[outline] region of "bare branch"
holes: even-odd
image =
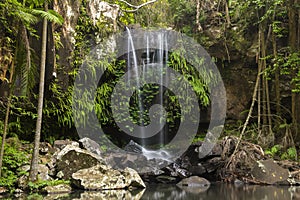
[[[133,5],[128,2],[124,0],[119,0],[119,1],[124,3],[133,8],[135,9],[129,10],[122,10],[125,12],[135,12],[139,9],[149,4],[156,2],[158,0],[151,0],[140,5]]]
[[[196,15],[196,22],[197,28],[199,32],[202,32],[204,30],[202,28],[199,20],[200,16],[200,0],[197,0],[197,3],[196,12],[197,10]]]

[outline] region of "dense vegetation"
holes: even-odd
[[[235,134],[263,145],[267,153],[273,156],[277,155],[284,159],[298,159],[297,155],[300,126],[300,67],[300,0],[251,0],[247,1],[235,0],[212,0],[159,0],[150,2],[133,0],[129,3],[122,0],[107,2],[119,9],[117,17],[113,18],[102,17],[96,21],[91,18],[91,10],[87,9],[94,0],[73,1],[74,12],[78,6],[78,16],[73,16],[75,20],[71,22],[66,13],[60,6],[69,3],[60,1],[46,2],[42,0],[0,0],[0,6],[0,99],[0,131],[5,141],[6,133],[8,137],[33,142],[38,114],[38,99],[40,64],[43,59],[40,54],[42,41],[42,20],[48,21],[46,36],[48,36],[46,59],[45,90],[41,136],[41,140],[51,143],[57,139],[74,139],[78,138],[74,125],[74,121],[72,113],[72,94],[75,77],[86,56],[94,45],[99,43],[112,34],[121,30],[126,26],[138,24],[142,27],[154,27],[171,28],[192,37],[208,50],[220,68],[230,68],[230,63],[238,62],[255,66],[256,82],[254,88],[245,88],[249,93],[253,93],[252,104],[245,112],[247,117],[233,124],[226,124],[225,134]],[[4,152],[2,174],[4,178],[10,177],[14,180],[19,162],[30,162],[20,153],[10,153],[20,148],[15,143],[1,147]],[[96,107],[99,119],[105,124],[112,120],[108,111],[105,107],[109,104],[109,96],[116,80],[112,80],[104,87],[99,87],[99,94]],[[203,106],[210,105],[205,84],[199,78],[191,82],[197,88],[200,101]],[[185,63],[184,59],[174,53],[170,58],[174,68],[179,63]],[[121,61],[116,61],[115,65],[111,66],[111,74],[120,75],[125,72],[119,70]],[[71,27],[73,22],[74,32],[66,32],[67,25]],[[181,73],[193,72],[188,65],[189,70],[179,69]],[[172,106],[176,107],[176,99],[169,93],[170,99],[174,98]],[[44,4],[49,4],[49,10],[44,10]],[[10,186],[13,181],[7,181],[6,184]],[[150,92],[144,87],[144,93]]]

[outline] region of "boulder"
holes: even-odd
[[[80,138],[79,143],[80,147],[89,151],[98,155],[101,155],[102,153],[101,148],[99,144],[93,140],[89,138],[86,137],[81,139]]]
[[[177,186],[186,187],[203,187],[210,186],[210,182],[204,178],[197,176],[192,176],[188,178],[186,178],[182,180],[178,183],[177,182]]]
[[[186,178],[182,180],[178,183],[177,184],[178,187],[182,189],[191,193],[195,193],[196,194],[206,191],[210,186],[210,182],[204,178],[197,176],[192,176],[188,178]]]
[[[65,179],[69,179],[73,173],[81,169],[89,168],[98,164],[103,164],[105,163],[104,159],[103,159],[97,155],[86,150],[81,149],[78,147],[71,145],[67,145],[64,149],[57,153],[54,157],[55,162],[54,166],[56,166],[56,170],[61,174],[61,178]]]
[[[127,168],[123,171],[119,171],[112,168],[106,165],[102,164],[97,165],[86,169],[82,169],[72,174],[71,181],[74,186],[80,189],[89,190],[98,190],[119,189],[123,189],[132,187],[139,188],[144,188],[146,187],[144,183],[136,171],[132,170],[134,169]]]
[[[55,148],[61,150],[68,145],[71,145],[75,147],[79,147],[79,143],[74,141],[68,140],[56,140],[54,143],[53,148]]]
[[[253,169],[252,170],[252,174],[255,181],[265,184],[279,184],[285,182],[289,177],[289,172],[288,170],[281,167],[273,160],[271,159],[267,160],[261,160],[257,161]]]

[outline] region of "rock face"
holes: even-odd
[[[123,189],[133,187],[140,188],[144,188],[146,187],[144,183],[138,174],[133,169],[127,168],[123,171],[114,170],[106,165],[99,164],[90,168],[80,170],[72,174],[72,178],[71,180],[72,184],[81,189],[90,190],[98,190],[119,189]]]
[[[71,177],[71,175],[77,171],[82,169],[89,168],[98,164],[104,164],[105,162],[101,157],[88,151],[72,145],[67,145],[64,149],[57,153],[56,158],[56,168],[57,170],[61,175],[63,179],[67,179]]]
[[[267,184],[277,184],[282,183],[288,179],[289,177],[289,172],[288,170],[281,167],[273,160],[260,160],[259,162],[258,160],[252,171],[252,174],[255,180],[262,183]]]
[[[59,55],[59,59],[57,59],[57,63],[61,66],[64,66],[64,70],[57,70],[57,78],[61,84],[62,88],[67,88],[68,84],[69,77],[66,71],[69,72],[72,70],[71,64],[72,62],[70,61],[72,52],[74,51],[75,45],[75,31],[78,19],[80,15],[80,8],[82,1],[76,0],[54,0],[53,5],[53,9],[63,17],[64,23],[60,26],[56,28],[56,32],[57,31],[61,33],[59,38],[61,43],[64,48],[57,49],[57,54]]]

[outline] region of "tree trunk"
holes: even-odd
[[[289,26],[289,45],[292,53],[296,52],[297,48],[297,25],[296,12],[294,7],[296,2],[295,0],[289,0],[288,10]],[[295,132],[295,136],[297,133],[297,121],[298,123],[297,116],[297,96],[295,92],[292,91],[297,88],[294,82],[291,85],[291,99],[292,109],[291,107],[292,115],[292,120],[293,128]],[[293,79],[296,75],[295,69],[292,66],[291,72],[292,70],[292,77]]]
[[[10,73],[9,85],[10,84],[9,92],[8,96],[9,94],[7,105],[5,119],[4,124],[4,128],[2,138],[1,148],[0,155],[0,178],[2,175],[2,170],[3,160],[5,144],[6,140],[7,132],[9,117],[10,109],[11,105],[12,93],[13,88],[12,83],[14,71],[14,63],[13,61],[11,66]]]
[[[33,182],[37,181],[38,170],[39,152],[39,148],[41,132],[42,117],[43,105],[44,88],[45,76],[46,55],[47,37],[47,20],[45,17],[43,20],[42,41],[41,55],[40,72],[39,92],[38,103],[38,113],[36,125],[36,130],[35,134],[34,147],[31,163],[30,170],[29,180]],[[45,3],[45,11],[47,11],[48,7],[47,3]]]
[[[275,66],[275,84],[276,108],[276,114],[279,118],[281,114],[280,99],[280,71],[279,66]],[[272,34],[272,39],[273,51],[274,61],[277,62],[277,45],[276,36],[273,29]],[[275,19],[274,17],[273,22]]]

